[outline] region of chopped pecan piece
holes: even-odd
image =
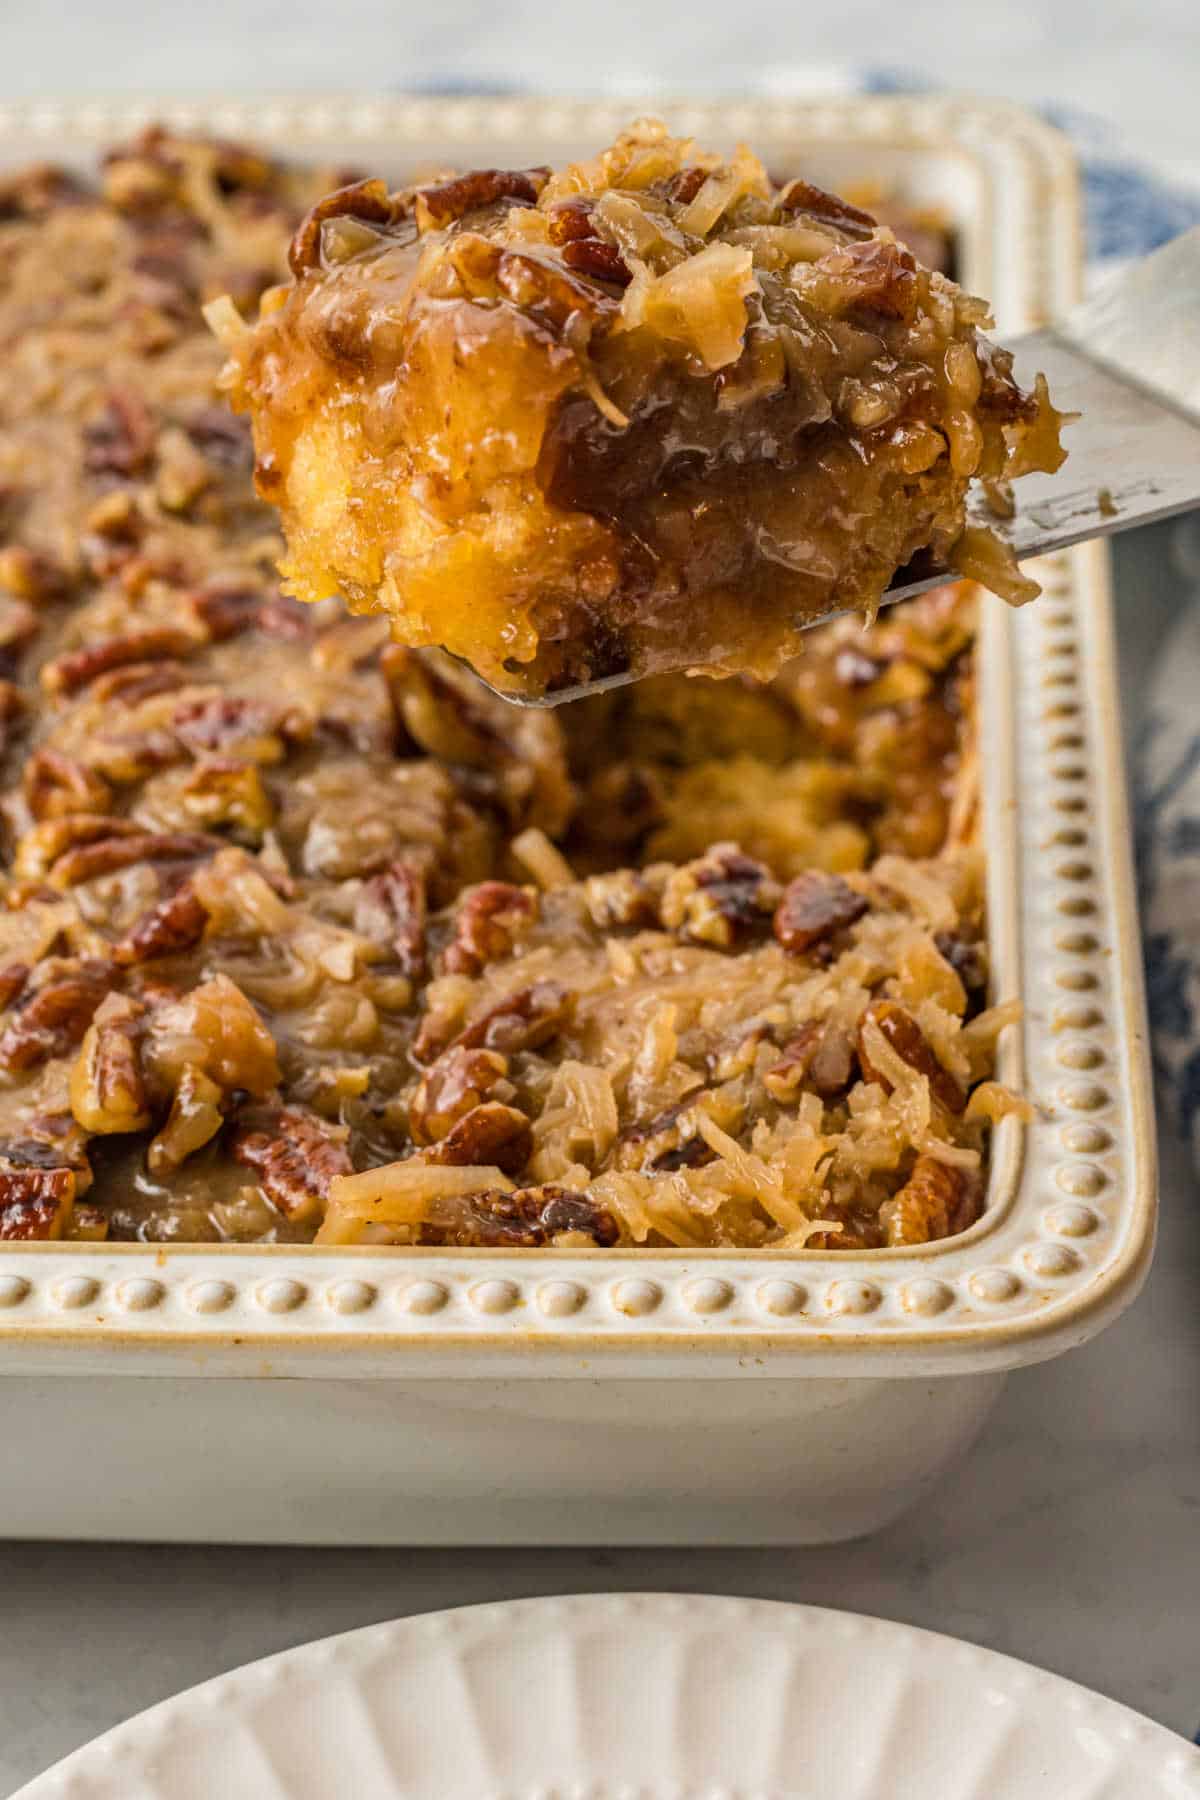
[[[144,469],[153,456],[156,438],[155,422],[143,399],[134,389],[120,388],[110,391],[102,411],[84,430],[84,468],[91,473],[130,477]]]
[[[685,1168],[699,1167],[714,1160],[715,1153],[701,1135],[690,1128],[689,1119],[697,1099],[704,1090],[702,1083],[646,1123],[629,1126],[621,1134],[614,1153],[614,1164],[620,1170],[650,1170],[656,1172],[670,1172]]]
[[[388,224],[399,216],[399,202],[391,197],[384,181],[374,178],[351,183],[322,198],[305,217],[292,239],[288,253],[288,262],[292,272],[297,278],[320,265],[321,227],[326,220],[341,217],[351,218],[369,224]]]
[[[122,636],[101,640],[60,656],[44,666],[40,677],[47,693],[55,695],[71,695],[109,671],[127,665],[188,656],[200,642],[196,636],[175,626],[158,626],[132,631]]]
[[[420,1227],[419,1242],[428,1245],[531,1248],[542,1246],[565,1234],[588,1236],[599,1247],[609,1247],[617,1242],[621,1231],[614,1217],[583,1193],[551,1184],[504,1193],[492,1188],[463,1199],[440,1199],[432,1204],[429,1219]]]
[[[861,310],[895,319],[911,319],[917,304],[916,263],[910,252],[894,242],[870,239],[828,252],[813,266],[814,274],[821,284],[824,297],[832,310]]]
[[[66,1234],[72,1241],[102,1242],[108,1238],[110,1227],[109,1216],[102,1207],[85,1202],[76,1202]]]
[[[366,881],[355,908],[354,926],[361,935],[387,947],[405,975],[413,978],[419,975],[424,965],[425,946],[426,891],[425,874],[412,860],[401,857],[386,869]]]
[[[556,1037],[574,1013],[575,995],[555,981],[543,980],[517,991],[498,1003],[459,1034],[452,1047],[493,1049],[506,1053],[539,1048]]]
[[[71,814],[109,814],[113,799],[112,790],[102,777],[86,765],[49,746],[42,746],[27,759],[21,776],[26,803],[33,818],[39,821]]]
[[[293,1106],[269,1114],[260,1124],[255,1120],[234,1134],[230,1152],[238,1162],[253,1170],[266,1197],[288,1218],[302,1221],[323,1213],[331,1182],[337,1177],[353,1173],[353,1165],[343,1137],[334,1135],[335,1130],[312,1114]]]
[[[185,882],[177,891],[167,896],[139,917],[125,938],[115,946],[113,953],[117,964],[130,965],[183,953],[200,942],[208,920],[208,913],[190,883]]]
[[[865,1010],[859,1025],[857,1050],[864,1079],[877,1083],[890,1093],[893,1085],[871,1062],[869,1054],[864,1048],[864,1027],[869,1022],[875,1025],[900,1058],[928,1081],[933,1096],[949,1113],[958,1114],[964,1110],[967,1096],[957,1079],[941,1063],[917,1022],[899,1002],[882,999],[872,1002]]]
[[[141,1062],[140,1047],[146,1008],[126,996],[110,993],[100,1006],[86,1034],[70,1080],[71,1111],[81,1128],[99,1136],[139,1131],[150,1123],[149,1097]]]
[[[5,1158],[0,1170],[0,1241],[27,1241],[59,1239],[71,1218],[76,1187],[76,1175],[72,1169],[61,1167],[49,1168],[11,1167]]]
[[[18,997],[16,1009],[0,1037],[0,1067],[11,1073],[23,1071],[70,1051],[82,1041],[101,1002],[112,987],[112,966],[98,959],[62,958],[45,958]]]
[[[686,206],[694,199],[708,178],[710,171],[699,165],[688,165],[678,171],[669,181],[667,190],[670,198],[679,205]]]
[[[910,1178],[903,1188],[880,1208],[879,1218],[886,1231],[886,1243],[893,1246],[916,1244],[938,1240],[963,1230],[978,1217],[981,1189],[979,1177],[974,1173],[924,1154],[917,1157]]]
[[[477,1107],[507,1075],[507,1058],[493,1050],[460,1047],[447,1049],[426,1071],[418,1084],[409,1107],[409,1125],[414,1139],[421,1144],[433,1143],[443,1138],[461,1118]]]
[[[239,841],[258,846],[274,818],[274,805],[255,763],[228,758],[209,758],[199,763],[186,779],[179,796],[184,812],[196,824],[212,830],[228,827]]]
[[[498,1167],[506,1174],[514,1178],[526,1164],[533,1149],[532,1127],[526,1115],[514,1107],[496,1102],[488,1102],[476,1106],[462,1116],[437,1143],[423,1154],[429,1163],[468,1166]]]
[[[563,248],[563,261],[569,267],[583,274],[623,287],[630,283],[632,275],[619,249],[598,236],[586,236],[567,242]]]
[[[506,199],[531,205],[535,203],[548,174],[548,170],[538,169],[525,171],[490,169],[472,171],[443,183],[418,189],[416,201],[416,220],[422,230],[440,228],[480,208]]]
[[[805,180],[797,178],[791,181],[780,192],[777,203],[781,213],[785,215],[803,213],[831,224],[851,238],[862,239],[870,237],[876,227],[876,220],[867,212]]]
[[[785,950],[793,954],[803,954],[854,923],[869,910],[869,901],[839,876],[814,869],[805,871],[788,884],[774,916],[774,934]]]
[[[765,865],[743,854],[734,843],[715,844],[704,856],[680,867],[670,875],[660,905],[662,924],[687,940],[729,949],[774,910],[780,892]]]
[[[803,1091],[812,1091],[825,1100],[843,1096],[853,1080],[856,1059],[855,1044],[847,1032],[827,1021],[807,1021],[784,1046],[780,1059],[763,1073],[763,1084],[780,1104],[792,1104]]]
[[[454,937],[442,952],[441,963],[446,972],[478,975],[485,965],[509,954],[517,938],[537,920],[539,906],[536,890],[499,881],[484,881],[460,902],[455,920]]]
[[[588,877],[585,883],[585,894],[589,913],[595,925],[602,930],[623,926],[651,926],[659,922],[657,897],[642,876],[635,870],[623,869],[612,872]]]
[[[595,236],[595,230],[592,220],[595,203],[593,199],[579,196],[557,201],[546,212],[546,225],[550,243],[561,245]]]

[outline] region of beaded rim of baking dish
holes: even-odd
[[[1005,1033],[1000,1074],[1022,1082],[1038,1113],[1025,1131],[1007,1120],[997,1135],[986,1215],[967,1234],[924,1247],[869,1252],[451,1251],[294,1246],[8,1245],[0,1256],[0,1343],[7,1350],[70,1340],[271,1350],[553,1346],[570,1353],[700,1346],[841,1353],[835,1366],[865,1370],[864,1351],[894,1349],[896,1374],[964,1358],[963,1367],[1028,1361],[1083,1340],[1133,1295],[1148,1263],[1154,1228],[1154,1146],[1137,924],[1116,703],[1107,555],[1094,544],[1042,564],[1043,599],[1023,614],[985,607],[982,686],[985,808],[992,938],[1001,980],[1024,992],[1026,1026]],[[1081,258],[1076,166],[1065,139],[1010,104],[937,97],[851,97],[813,102],[653,102],[677,130],[719,140],[747,133],[758,145],[924,152],[969,161],[985,202],[972,275],[999,300],[1003,323],[1035,326],[1076,298]],[[384,143],[402,152],[416,146],[605,139],[630,115],[628,101],[348,99],[245,102],[41,102],[0,108],[0,146],[95,146],[154,120],[312,151]],[[989,265],[1002,236],[1022,253]]]

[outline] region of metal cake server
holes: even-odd
[[[1023,561],[1200,507],[1200,227],[1196,227],[1109,280],[1095,297],[1079,305],[1057,324],[1010,341],[1017,377],[1026,388],[1044,371],[1055,407],[1081,415],[1067,429],[1068,460],[1054,475],[1030,474],[1014,484],[1015,516],[1007,521],[993,517],[980,494],[968,504],[970,522],[988,525]],[[931,561],[899,571],[883,598],[885,603],[908,598],[954,577]],[[618,675],[532,699],[507,693],[502,697],[523,705],[552,706],[631,681],[634,676]]]

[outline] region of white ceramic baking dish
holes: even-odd
[[[1069,1350],[1109,1323],[1136,1293],[1153,1247],[1154,1151],[1105,554],[1092,546],[1043,566],[1044,598],[1021,614],[988,603],[980,657],[985,831],[997,997],[1024,996],[1025,1026],[1008,1032],[1000,1071],[1034,1098],[1038,1117],[1026,1131],[1007,1121],[998,1136],[985,1218],[959,1239],[918,1249],[849,1254],[456,1252],[272,1247],[12,1246],[0,1257],[0,1534],[27,1536],[365,1543],[822,1542],[872,1531],[917,1499],[977,1432],[1009,1369]],[[1002,331],[1033,326],[1076,298],[1081,244],[1075,172],[1064,140],[1022,112],[988,102],[876,97],[812,104],[660,105],[677,129],[722,144],[746,135],[776,165],[831,186],[870,177],[947,208],[958,224],[965,282],[993,297]],[[36,106],[0,112],[0,161],[51,155],[81,159],[151,116],[396,173],[416,162],[554,161],[607,140],[628,108],[554,101],[344,101],[193,105]]]

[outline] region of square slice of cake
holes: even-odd
[[[643,121],[593,161],[561,169],[485,170],[398,193],[371,179],[332,193],[311,212],[291,247],[292,283],[266,295],[255,327],[224,305],[211,312],[232,353],[226,385],[254,422],[259,493],[279,508],[287,536],[286,583],[301,600],[341,594],[353,611],[384,611],[404,644],[446,646],[502,691],[535,698],[591,681],[677,669],[769,676],[797,647],[803,627],[835,611],[874,610],[895,572],[921,550],[950,565],[965,546],[965,565],[1017,600],[1037,591],[1001,556],[981,556],[978,530],[964,534],[967,487],[1061,462],[1056,415],[1041,381],[1030,395],[1014,383],[1009,355],[980,335],[988,310],[861,210],[800,179],[777,184],[745,148],[726,161]]]

